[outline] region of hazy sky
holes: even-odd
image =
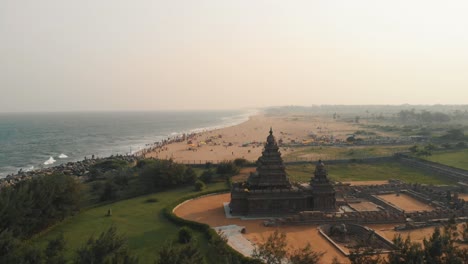
[[[281,105],[344,104],[468,104],[468,1],[394,0],[390,1],[326,0],[289,1],[221,0],[201,1],[111,0],[0,0],[0,111],[129,110],[188,109],[216,109]]]

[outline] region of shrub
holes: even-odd
[[[220,174],[235,174],[239,173],[239,168],[231,161],[225,161],[218,164],[217,169],[217,173]]]
[[[178,232],[178,242],[182,244],[186,244],[190,242],[191,242],[192,238],[193,238],[193,234],[191,230],[186,226],[184,226],[180,228]]]
[[[194,185],[195,189],[195,191],[200,191],[204,190],[206,186],[205,183],[199,180],[197,180]]]
[[[213,177],[215,174],[215,172],[211,169],[207,169],[209,170],[205,170],[200,177],[200,180],[204,182],[205,183],[210,183],[212,181]]]
[[[238,158],[234,160],[234,162],[235,166],[240,167],[246,166],[248,163],[248,161],[246,159],[242,158]]]
[[[206,162],[205,165],[205,169],[209,169],[212,168],[213,164],[212,162]]]
[[[158,202],[158,199],[156,198],[149,198],[145,200],[145,203],[153,203]]]

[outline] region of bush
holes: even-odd
[[[238,158],[234,160],[234,162],[235,166],[240,167],[246,166],[248,163],[248,161],[246,159],[242,158]]]
[[[100,196],[100,201],[108,201],[115,200],[118,198],[119,198],[118,190],[118,186],[113,182],[109,180],[104,184],[104,186],[102,192]]]
[[[215,174],[215,172],[211,169],[207,169],[209,170],[205,170],[200,177],[201,178],[199,179],[205,183],[210,183],[212,180]]]
[[[205,169],[209,169],[213,167],[213,163],[211,162],[206,162],[205,165]]]
[[[178,242],[182,244],[186,244],[192,241],[193,235],[192,231],[186,226],[184,226],[180,228],[178,232]]]
[[[194,188],[195,186],[195,191],[200,191],[204,190],[206,186],[205,183],[199,180],[198,179],[195,183]]]
[[[235,174],[239,173],[239,168],[231,161],[225,161],[218,164],[217,169],[217,173],[220,174]]]
[[[87,242],[76,251],[77,256],[74,263],[78,264],[93,263],[125,263],[129,264],[138,263],[138,259],[136,257],[132,256],[128,248],[127,241],[123,236],[118,234],[115,227],[111,226],[107,231],[102,232],[98,238],[90,237]]]
[[[158,202],[158,199],[156,198],[149,198],[145,200],[145,203],[153,203]]]
[[[231,177],[227,176],[229,177],[226,177],[226,183],[228,187],[232,187],[232,181]]]

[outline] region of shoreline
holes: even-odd
[[[263,146],[271,127],[277,141],[286,144],[280,148],[283,157],[295,151],[294,147],[287,146],[289,145],[311,140],[311,134],[331,139],[345,138],[346,134],[357,129],[351,124],[334,122],[329,119],[311,114],[296,115],[286,114],[269,115],[262,111],[257,110],[243,114],[244,119],[240,122],[216,125],[204,128],[191,129],[186,132],[181,132],[160,141],[148,143],[141,149],[126,155],[111,155],[102,157],[95,154],[94,158],[67,162],[58,165],[35,169],[31,171],[21,171],[15,174],[10,174],[0,180],[0,187],[4,181],[11,181],[15,182],[24,178],[47,174],[54,172],[65,172],[80,177],[86,175],[86,167],[94,161],[112,158],[135,160],[142,158],[172,159],[176,162],[187,164],[203,164],[207,162],[218,163],[223,161],[241,158],[251,161],[256,161],[263,151]]]
[[[326,139],[335,142],[335,140],[341,141],[346,138],[346,134],[357,129],[351,124],[334,122],[322,117],[310,115],[268,115],[264,113],[260,113],[249,117],[247,121],[237,125],[223,128],[196,133],[187,140],[183,140],[169,144],[162,148],[147,152],[143,155],[146,157],[164,159],[172,159],[177,162],[188,164],[203,164],[207,162],[218,163],[227,160],[232,160],[237,158],[241,158],[251,161],[255,161],[261,156],[266,138],[271,128],[276,139],[280,144],[285,143],[279,148],[283,157],[295,151],[294,145],[300,145],[305,142],[313,141],[314,136],[318,140]]]
[[[180,142],[186,138],[191,137],[197,134],[215,130],[233,127],[248,121],[250,117],[259,114],[260,110],[255,109],[229,118],[233,118],[231,121],[205,127],[189,129],[184,131],[177,131],[163,137],[164,139],[157,141],[142,144],[138,146],[132,145],[128,146],[130,150],[135,147],[139,149],[123,154],[100,155],[94,154],[87,155],[82,159],[66,161],[56,165],[51,164],[49,165],[42,163],[35,166],[33,165],[29,165],[18,169],[17,172],[10,173],[8,172],[4,173],[5,176],[1,177],[0,173],[0,189],[4,184],[6,182],[10,182],[13,184],[24,179],[51,173],[67,171],[71,170],[74,167],[83,167],[83,164],[88,164],[92,161],[98,161],[113,158],[119,158],[127,160],[136,160],[140,158],[145,157],[145,153],[154,151],[155,149],[160,148],[173,143]],[[86,170],[81,169],[81,173],[78,175],[74,175],[79,177],[85,175]],[[57,161],[61,160],[62,158],[49,156]]]

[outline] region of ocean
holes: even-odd
[[[181,111],[137,112],[91,112],[69,113],[0,113],[0,179],[19,170],[30,170],[53,166],[68,162],[81,160],[92,155],[103,157],[120,154],[124,155],[133,153],[153,143],[185,133],[196,132],[235,125],[246,121],[253,111],[241,110],[237,111]]]

